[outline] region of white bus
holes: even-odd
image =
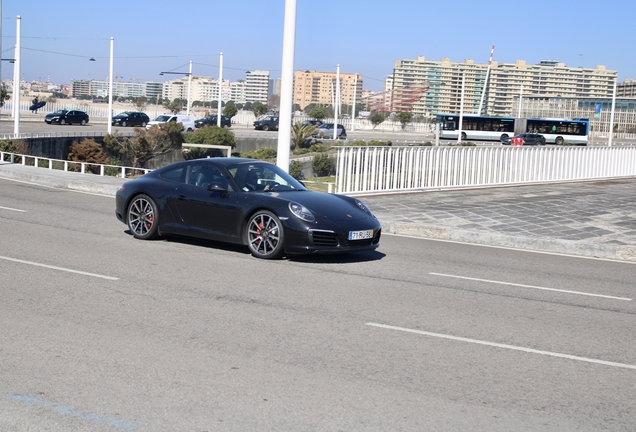
[[[461,140],[486,140],[501,141],[506,138],[525,132],[542,134],[545,138],[547,143],[559,145],[565,143],[588,145],[589,119],[581,119],[568,120],[562,119],[545,119],[462,115],[462,121]],[[436,121],[440,127],[440,138],[447,139],[457,139],[459,132],[459,114],[437,114]]]

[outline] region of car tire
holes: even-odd
[[[128,227],[135,238],[146,240],[153,239],[158,237],[158,209],[156,204],[148,195],[140,194],[133,199],[128,206],[127,217]]]
[[[466,133],[462,132],[461,135],[461,141],[465,141],[467,138],[467,137]]]
[[[564,141],[563,137],[559,136],[555,139],[555,144],[557,145],[561,145],[565,142]]]
[[[263,125],[262,128],[263,131],[267,131],[269,130],[269,126],[267,125]]]
[[[141,123],[141,127],[144,127],[145,128],[147,124],[145,121]]]
[[[246,242],[251,253],[255,257],[263,259],[278,259],[284,254],[284,232],[279,218],[272,212],[265,210],[259,210],[251,216],[245,228],[245,232]]]
[[[66,120],[62,119],[60,119],[59,122],[60,125],[64,125],[66,124]]]
[[[122,121],[121,124],[122,127],[126,127],[127,126],[127,122],[126,121]]]
[[[505,139],[509,138],[509,135],[507,134],[502,134],[500,137],[500,142],[502,142],[503,143]]]
[[[81,120],[81,124],[82,126],[86,125],[86,120],[82,119],[84,120]]]

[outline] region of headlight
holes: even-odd
[[[368,207],[361,201],[356,199],[355,202],[358,207],[363,211],[369,215],[375,218],[375,217]]]
[[[314,215],[305,207],[298,203],[290,202],[289,204],[289,208],[293,215],[304,221],[311,222],[315,221]]]

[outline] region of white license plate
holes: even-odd
[[[363,231],[351,231],[350,230],[348,239],[351,240],[359,240],[368,239],[373,237],[373,230],[365,230]]]

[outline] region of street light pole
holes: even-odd
[[[20,106],[20,77],[21,55],[21,17],[17,15],[16,30],[15,61],[14,66],[14,76],[13,105],[14,127],[14,134],[19,134],[20,126],[19,128]]]
[[[191,96],[191,92],[192,72],[192,61],[190,61],[189,64],[189,72],[188,77],[189,75],[188,84],[187,107],[187,109],[186,114],[189,115],[190,114]]]
[[[336,78],[335,103],[334,104],[334,125],[333,140],[337,139],[337,129],[339,112],[340,104],[340,64],[337,65]]]
[[[113,103],[113,88],[114,84],[113,80],[114,70],[114,37],[110,37],[110,48],[109,71],[109,101],[107,123],[107,130],[108,134],[112,134],[112,125]]]
[[[285,0],[285,7],[284,32],[281,80],[281,96],[277,153],[277,166],[288,172],[289,171],[290,145],[292,113],[294,59],[295,43],[296,19],[296,0]]]
[[[457,143],[461,142],[462,129],[463,125],[463,107],[464,103],[465,81],[465,74],[466,73],[462,72],[462,84],[460,102],[459,124],[459,128],[458,132]]]
[[[222,87],[223,65],[223,54],[221,51],[220,55],[219,78],[219,91],[218,102],[217,123],[217,127],[221,127],[222,123],[221,121],[222,109]]]
[[[616,100],[617,84],[617,78],[616,78],[614,83],[613,90],[612,105],[610,118],[609,133],[608,143],[608,147],[611,147],[612,145],[614,131],[613,129],[614,125],[615,107]]]

